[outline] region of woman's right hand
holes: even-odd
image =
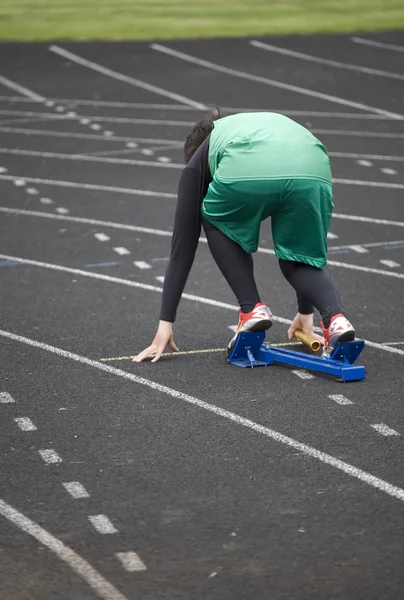
[[[164,321],[160,321],[158,329],[152,344],[137,355],[133,360],[133,362],[140,362],[152,356],[154,357],[151,362],[157,362],[160,358],[167,346],[174,352],[178,352],[179,350],[173,339],[173,331],[171,322]]]
[[[288,330],[288,338],[292,339],[293,336],[296,329],[300,329],[315,339],[319,341],[324,345],[324,338],[313,331],[313,314],[306,314],[308,315],[298,313],[293,320]]]

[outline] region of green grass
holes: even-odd
[[[102,39],[111,40],[160,39],[295,33],[373,31],[387,29],[404,29],[404,0],[203,0],[68,0],[0,0],[0,40],[79,40]]]

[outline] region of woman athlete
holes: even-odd
[[[254,277],[252,253],[257,251],[261,222],[270,217],[275,252],[282,273],[297,293],[298,312],[288,330],[289,340],[298,327],[324,343],[325,352],[330,353],[338,342],[354,340],[356,332],[344,314],[340,295],[327,269],[327,236],[333,208],[330,161],[325,146],[305,128],[284,115],[268,112],[237,114],[221,118],[220,114],[197,122],[185,140],[184,150],[186,164],[179,182],[170,259],[165,276],[159,325],[152,344],[133,358],[136,363],[153,356],[152,362],[158,361],[167,346],[175,352],[179,351],[174,342],[172,325],[194,258],[201,230],[203,226],[213,258],[236,297],[240,307],[237,332],[228,345],[231,350],[239,331],[265,331],[271,327],[273,319],[271,311],[261,300]],[[323,339],[313,332],[314,306],[322,316]]]

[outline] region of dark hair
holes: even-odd
[[[210,134],[212,131],[214,121],[219,119],[223,116],[219,107],[215,107],[214,112],[197,122],[187,136],[184,145],[184,153],[185,163],[187,164],[197,149]]]

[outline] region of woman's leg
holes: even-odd
[[[325,328],[329,327],[331,317],[338,314],[344,314],[344,308],[343,308],[340,294],[330,274],[326,269],[322,269],[303,263],[279,259],[279,263],[282,273],[295,290],[298,298],[299,313],[304,314],[309,314],[313,312],[313,306],[319,311],[323,319]]]
[[[253,310],[257,303],[261,302],[259,294],[254,277],[252,255],[241,248],[241,246],[232,240],[202,216],[202,223],[208,242],[211,253],[216,263],[233,292],[236,297],[242,312],[247,313]]]

